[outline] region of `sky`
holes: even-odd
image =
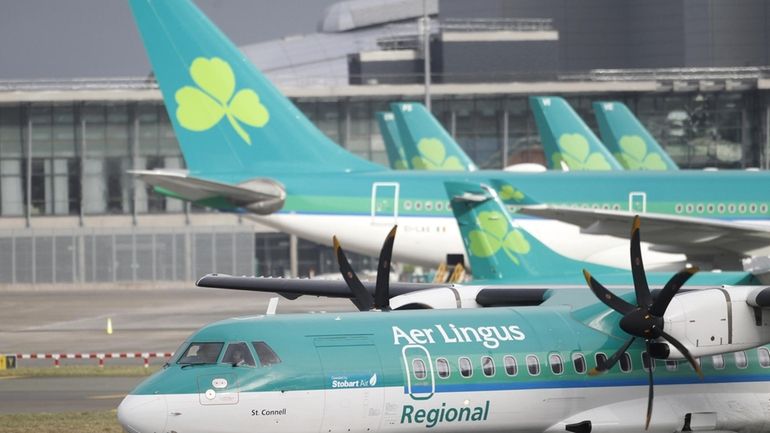
[[[143,77],[149,75],[150,67],[126,0],[0,0],[0,80],[18,80],[123,77]],[[325,8],[339,0],[195,0],[196,4],[238,45],[264,41],[297,34],[314,33]]]

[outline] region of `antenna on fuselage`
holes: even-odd
[[[265,314],[268,315],[275,315],[276,313],[277,308],[279,300],[279,297],[271,297],[268,304],[267,309]]]

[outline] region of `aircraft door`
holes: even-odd
[[[371,207],[371,221],[373,225],[393,225],[397,223],[398,215],[399,192],[400,188],[399,183],[395,182],[375,182],[372,184]]]
[[[315,345],[320,360],[323,373],[325,401],[323,422],[321,432],[378,431],[384,408],[384,393],[381,361],[376,347],[368,337],[350,336],[315,338]]]
[[[403,347],[402,352],[407,389],[410,396],[416,400],[423,400],[431,398],[435,392],[435,376],[433,366],[433,362],[429,352],[424,346],[416,345],[408,345]]]
[[[628,208],[629,212],[643,213],[646,212],[646,192],[629,192],[629,206]]]

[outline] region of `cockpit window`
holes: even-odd
[[[192,342],[188,347],[183,356],[178,359],[177,364],[212,364],[216,363],[220,353],[224,344],[220,342],[211,343],[213,342],[200,343]]]
[[[233,343],[229,344],[225,352],[225,354],[222,360],[223,363],[229,363],[235,366],[255,366],[255,361],[246,343],[238,342],[240,343]]]
[[[261,366],[268,366],[281,363],[281,359],[279,357],[268,344],[262,341],[258,341],[252,343],[255,350],[259,359]]]

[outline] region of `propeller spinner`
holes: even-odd
[[[390,311],[389,299],[389,283],[392,252],[397,226],[394,226],[386,237],[380,252],[378,263],[377,276],[374,297],[369,293],[363,285],[350,264],[344,252],[338,239],[334,235],[333,239],[335,254],[337,258],[340,270],[344,280],[350,289],[353,295],[352,301],[359,311],[369,311],[373,310]]]
[[[631,259],[631,266],[637,305],[633,305],[614,294],[592,277],[587,270],[582,271],[589,286],[598,299],[623,316],[619,322],[620,328],[631,336],[620,348],[605,361],[589,372],[590,375],[597,375],[612,368],[629,348],[636,338],[644,339],[648,355],[652,354],[651,346],[660,337],[680,351],[692,366],[702,380],[703,375],[699,365],[682,343],[664,331],[664,314],[670,302],[682,286],[698,269],[694,267],[684,269],[673,276],[665,285],[654,301],[645,275],[640,246],[640,218],[636,216],[633,222],[630,253]],[[653,368],[650,364],[649,373],[649,383],[648,402],[645,429],[649,428],[651,418],[654,391],[653,380]],[[651,364],[655,360],[650,356]]]

